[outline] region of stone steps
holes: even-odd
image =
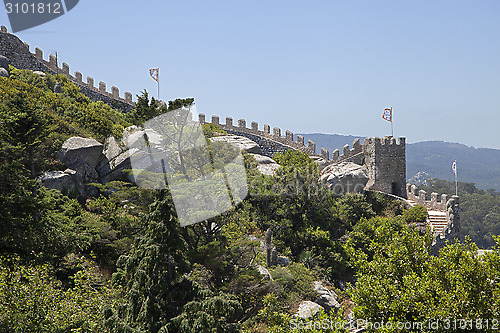
[[[446,227],[448,223],[448,218],[446,213],[444,212],[429,210],[428,208],[428,222],[432,229],[434,237],[442,233]],[[412,207],[416,206],[417,204],[415,201],[411,200],[407,200],[407,203]]]
[[[434,236],[441,234],[446,227],[448,223],[448,221],[447,214],[443,212],[433,211],[428,211],[429,217],[429,222],[431,227],[433,231]]]

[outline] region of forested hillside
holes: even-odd
[[[249,154],[243,153],[250,194],[235,209],[197,224],[181,228],[169,190],[147,190],[123,181],[95,184],[98,194],[94,196],[44,189],[36,179],[43,171],[63,169],[55,154],[67,138],[74,135],[93,137],[102,142],[110,133],[120,138],[123,128],[192,103],[193,99],[170,101],[168,109],[143,92],[131,114],[124,114],[105,104],[91,102],[61,76],[62,94],[52,93],[56,77],[11,69],[11,78],[0,78],[0,295],[0,332],[346,332],[351,319],[394,323],[394,332],[399,323],[457,319],[498,318],[500,308],[500,249],[478,259],[474,243],[450,244],[436,257],[431,256],[431,236],[412,227],[426,220],[421,206],[406,210],[401,202],[377,193],[335,195],[320,183],[317,164],[304,153],[290,152],[273,156],[280,166],[275,175],[264,175],[258,171],[256,160]],[[265,239],[269,234],[282,262],[273,265],[267,260]],[[224,135],[223,131],[215,125],[204,125],[205,136]],[[305,309],[301,318],[295,315],[304,304],[313,307]],[[331,324],[318,328],[317,323],[323,320]],[[429,331],[425,326],[407,331]],[[438,324],[444,330],[446,323],[442,321]],[[316,309],[314,317],[309,310]]]
[[[459,180],[468,183],[473,183],[480,189],[484,190],[493,189],[500,190],[500,150],[496,149],[476,148],[456,143],[451,143],[439,141],[430,141],[428,142],[420,142],[407,145],[407,174],[409,179],[419,172],[426,172],[432,178],[437,178],[450,181],[454,181],[454,175],[451,171],[451,165],[454,160],[457,160]]]

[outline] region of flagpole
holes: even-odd
[[[391,107],[391,136],[394,137],[393,124],[393,116],[392,105]]]
[[[158,101],[160,101],[160,81],[159,66],[158,69],[158,78],[157,82],[158,86],[158,91],[157,98],[158,96]]]
[[[458,189],[457,176],[456,163],[456,159],[455,162],[455,173],[454,171],[455,177],[456,192],[456,196],[458,196]]]

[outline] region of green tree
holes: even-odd
[[[376,215],[371,206],[367,201],[366,198],[363,194],[355,193],[347,193],[338,200],[339,214],[342,221],[346,227],[350,230],[352,230],[353,226],[363,218],[368,219]]]
[[[148,92],[144,89],[141,94],[142,95],[137,95],[137,101],[135,107],[132,111],[129,116],[130,121],[137,125],[141,125],[146,121],[166,112],[179,109],[183,107],[189,106],[194,103],[194,98],[178,99],[168,102],[168,107],[153,97],[150,98]]]
[[[51,241],[56,237],[58,233],[54,233],[56,226],[51,220],[47,218],[46,210],[47,206],[44,200],[48,191],[40,187],[38,182],[29,178],[29,171],[27,171],[23,162],[23,158],[18,156],[19,151],[8,146],[0,147],[0,251],[24,253],[28,254],[32,251],[38,252],[55,244]]]
[[[289,150],[284,153],[275,153],[273,157],[278,164],[283,167],[292,167],[301,169],[306,168],[310,165],[316,166],[315,162],[310,158],[308,154],[300,151],[293,150]]]
[[[26,92],[21,92],[0,106],[0,121],[2,125],[0,128],[0,140],[4,142],[2,146],[8,145],[16,151],[16,156],[24,156],[26,166],[31,172],[31,176],[34,177],[36,173],[35,166],[35,156],[37,148],[39,147],[46,133],[46,122],[40,110],[30,106],[27,102],[28,97]]]
[[[130,121],[137,125],[141,125],[145,121],[154,117],[166,111],[166,109],[162,110],[158,101],[153,97],[152,97],[150,101],[148,91],[144,90],[141,95],[137,95],[137,101],[135,107],[132,111],[129,117]]]
[[[215,296],[211,291],[205,290],[198,290],[194,300],[184,305],[182,314],[172,319],[170,330],[171,332],[188,333],[207,332],[220,333],[224,332],[228,333],[235,332],[240,332],[238,323],[234,322],[242,309],[241,305],[235,296],[221,292]]]
[[[191,106],[193,103],[194,105],[194,98],[187,98],[183,99],[176,99],[173,101],[169,101],[168,104],[168,111],[176,110],[181,108]]]
[[[130,254],[119,259],[117,264],[118,270],[113,276],[114,281],[123,284],[127,292],[126,298],[127,302],[126,306],[113,316],[109,315],[108,324],[119,330],[125,330],[127,326],[141,332],[157,332],[166,330],[169,320],[180,313],[183,305],[189,300],[194,292],[191,282],[180,279],[181,275],[188,271],[188,264],[185,258],[185,243],[180,233],[178,221],[175,216],[171,199],[166,191],[158,191],[155,200],[151,206],[151,211],[145,220],[146,228],[144,236],[140,237]]]
[[[346,229],[345,222],[341,221],[340,209],[347,210],[348,205],[340,204],[331,191],[323,184],[318,181],[319,175],[317,164],[304,153],[293,151],[288,151],[284,154],[275,154],[281,165],[273,178],[258,184],[257,195],[253,195],[249,198],[255,212],[257,224],[262,231],[270,227],[273,231],[273,242],[279,252],[292,257],[296,262],[307,255],[312,255],[325,275],[333,279],[342,276],[345,272],[346,258],[340,240]],[[359,218],[365,213],[363,209],[371,206],[362,198],[357,201],[364,203],[356,211],[360,213]],[[354,221],[357,217],[345,214]],[[374,214],[371,210],[367,214]]]
[[[117,290],[102,285],[98,286],[93,277],[93,272],[98,268],[90,264],[87,269],[82,269],[71,278],[73,286],[69,288],[63,288],[58,280],[54,278],[52,268],[49,264],[39,265],[28,265],[22,262],[18,256],[1,256],[0,261],[0,331],[12,333],[65,332],[109,332],[104,325],[104,307],[115,308],[118,298]]]
[[[426,222],[428,215],[427,209],[423,206],[421,205],[417,205],[403,212],[403,219],[404,219],[406,223],[419,223]]]
[[[94,133],[95,139],[102,142],[111,135],[117,138],[121,138],[124,127],[123,125],[128,125],[123,115],[101,101],[89,103],[83,111],[82,117],[78,120],[85,125],[85,127],[89,132]]]
[[[429,332],[445,332],[447,320],[475,320],[479,318],[496,318],[499,313],[499,288],[495,282],[498,276],[500,262],[497,249],[493,254],[480,258],[477,254],[477,247],[472,242],[449,244],[440,251],[439,256],[430,255],[431,233],[421,236],[416,229],[396,223],[390,219],[381,219],[366,235],[365,245],[369,248],[369,253],[361,247],[356,251],[350,250],[355,265],[357,278],[356,287],[351,290],[350,294],[356,305],[354,310],[356,317],[373,322],[394,322],[394,329],[388,331],[396,331],[396,323],[415,322],[424,323],[424,326],[410,331]],[[438,329],[431,329],[428,324],[437,320],[441,323]],[[491,331],[474,327],[471,331]]]

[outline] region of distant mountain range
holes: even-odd
[[[477,187],[484,190],[492,188],[500,192],[500,150],[496,149],[480,148],[471,147],[463,144],[438,141],[428,141],[409,144],[407,144],[407,178],[410,179],[420,172],[424,172],[428,174],[430,178],[438,178],[451,181],[455,181],[451,166],[454,160],[457,160],[458,179],[460,182],[475,183]],[[339,149],[341,153],[344,145],[347,144],[352,148],[352,142],[357,138],[363,141],[365,137],[359,136],[313,133],[315,134],[302,134],[307,142],[309,139],[315,142],[318,152],[321,147],[327,148],[331,152],[335,149]]]

